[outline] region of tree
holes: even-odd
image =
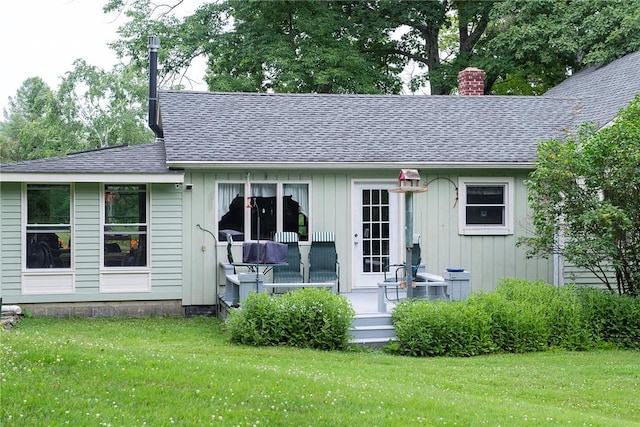
[[[505,0],[494,4],[490,12],[490,24],[484,37],[477,46],[475,63],[486,71],[488,88],[494,87],[494,93],[509,94],[541,94],[570,75],[589,65],[609,62],[626,54],[640,49],[640,0],[554,0]]]
[[[562,254],[568,262],[591,272],[603,282],[610,290],[636,297],[640,296],[640,175],[638,171],[640,163],[640,97],[636,97],[629,107],[621,112],[618,119],[609,127],[596,131],[592,128],[585,127],[563,140],[548,140],[539,145],[536,169],[526,183],[529,190],[529,199],[533,212],[534,236],[521,240],[520,244],[527,244],[529,256],[549,256],[555,254]],[[607,273],[615,270],[616,283],[610,283]]]
[[[135,73],[134,68],[117,65],[110,73],[88,64],[83,60],[77,60],[74,64],[74,69],[66,74],[58,90],[54,91],[41,79],[37,77],[27,79],[18,90],[16,96],[10,99],[8,110],[4,112],[5,121],[0,128],[1,158],[3,162],[27,160],[64,155],[71,152],[124,144],[134,145],[151,141],[153,137],[151,132],[146,126],[147,78]]]
[[[224,0],[220,2],[205,3],[192,14],[179,20],[174,13],[182,2],[176,1],[168,5],[152,6],[149,0],[110,0],[104,10],[108,12],[124,12],[131,20],[120,29],[121,39],[113,45],[122,57],[132,57],[137,67],[146,68],[146,35],[159,35],[163,41],[161,53],[162,75],[170,85],[188,83],[184,74],[196,57],[205,56],[208,64],[206,79],[210,90],[223,91],[329,92],[334,93],[399,93],[402,89],[399,76],[408,63],[419,69],[408,83],[411,92],[428,85],[432,94],[450,94],[457,87],[457,73],[468,66],[478,66],[486,71],[486,93],[528,95],[541,94],[574,72],[591,64],[608,62],[640,48],[640,0],[499,0],[455,0],[421,1],[382,0],[366,1],[260,1]]]
[[[60,106],[55,94],[41,78],[35,77],[25,80],[17,92],[15,97],[10,97],[8,110],[4,111],[5,122],[1,128],[2,136],[2,161],[28,160],[66,153],[68,148],[75,146],[76,141],[68,123],[64,123],[60,115]]]
[[[457,72],[468,64],[475,46],[484,33],[493,1],[452,1],[404,2],[395,0],[359,1],[305,1],[251,2],[232,0],[206,4],[182,20],[177,20],[172,13],[180,2],[162,9],[151,7],[148,0],[142,0],[126,3],[121,0],[111,0],[105,8],[105,12],[124,12],[131,20],[120,29],[121,40],[112,45],[122,57],[133,56],[137,65],[145,64],[147,35],[155,34],[168,41],[159,60],[164,61],[162,75],[175,82],[175,76],[182,76],[197,55],[205,55],[208,61],[207,80],[209,90],[354,93],[399,93],[402,89],[400,74],[407,63],[412,60],[422,69],[429,68],[429,76],[417,75],[412,84],[413,88],[429,82],[433,94],[448,94],[456,85]],[[449,35],[455,23],[459,41],[446,44],[449,55],[444,61],[439,46],[443,28]]]
[[[367,3],[355,2],[300,2],[290,1],[270,3],[268,8],[264,3],[229,0],[224,3],[224,11],[233,18],[234,29],[218,36],[219,42],[211,48],[206,79],[211,90],[236,89],[258,91],[336,93],[395,93],[401,89],[401,82],[397,75],[402,67],[402,60],[393,53],[385,29],[380,27],[380,23],[367,18]],[[376,54],[364,54],[364,52],[379,52]],[[361,25],[354,25],[354,20]]]
[[[147,78],[135,72],[133,68],[117,65],[109,72],[90,65],[81,59],[74,62],[74,69],[66,74],[58,91],[58,96],[61,106],[61,113],[66,123],[78,123],[77,136],[86,150],[124,144],[135,145],[151,141],[153,137],[150,130],[146,128]]]

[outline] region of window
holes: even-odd
[[[459,227],[460,234],[473,235],[504,235],[513,233],[513,179],[509,178],[460,178],[460,207],[459,216],[460,220]]]
[[[290,231],[298,233],[300,241],[307,241],[309,234],[308,230],[309,204],[309,188],[307,183],[218,183],[218,233],[220,241],[225,241],[227,233],[231,235],[234,241],[257,240],[259,232],[259,240],[270,240],[276,231]]]
[[[103,266],[108,267],[147,267],[148,232],[147,201],[147,185],[117,185],[107,184],[104,188],[104,231]]]
[[[26,221],[26,267],[30,269],[53,268],[68,268],[72,265],[70,255],[72,238],[71,233],[71,186],[67,184],[27,184],[26,191],[27,198]]]

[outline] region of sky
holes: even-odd
[[[119,18],[114,14],[105,15],[101,10],[107,0],[0,0],[0,120],[3,120],[2,111],[8,107],[8,97],[14,97],[17,91],[25,80],[31,77],[41,77],[54,91],[58,88],[62,76],[73,69],[73,62],[80,58],[84,59],[90,64],[109,71],[117,62],[116,54],[108,48],[108,43],[118,39],[117,28],[125,22],[123,18]],[[187,2],[202,4],[202,0],[189,0]]]
[[[109,71],[118,62],[115,53],[108,48],[108,43],[118,39],[117,28],[125,22],[123,18],[119,18],[114,14],[105,15],[101,10],[107,0],[0,0],[0,120],[3,120],[2,111],[8,107],[8,97],[14,97],[17,91],[25,80],[31,77],[41,77],[54,91],[58,88],[62,76],[73,68],[73,62],[80,58],[84,59],[90,64]],[[180,12],[189,13],[205,0],[184,0]],[[196,64],[192,79],[201,80],[204,73],[204,60],[200,70]],[[205,89],[204,85],[193,89]]]

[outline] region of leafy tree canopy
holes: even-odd
[[[512,94],[540,94],[562,81],[571,73],[593,64],[606,63],[640,49],[640,0],[507,0],[495,4],[490,13],[491,24],[478,48],[478,65],[487,71],[489,85],[494,86],[497,93]]]
[[[527,182],[530,203],[533,210],[534,236],[520,241],[527,246],[529,255],[544,256],[563,254],[568,262],[592,272],[612,290],[633,296],[640,296],[640,175],[637,170],[640,163],[640,96],[636,98],[611,126],[598,131],[585,127],[575,134],[567,137],[564,141],[551,140],[540,143],[536,168]],[[610,279],[613,270],[616,281]]]
[[[109,72],[91,66],[83,60],[77,60],[74,64],[74,69],[66,74],[58,90],[54,91],[40,78],[36,77],[25,80],[15,96],[10,98],[8,109],[4,111],[4,122],[0,128],[0,158],[3,162],[35,159],[63,155],[72,152],[124,144],[138,144],[154,140],[151,131],[146,128],[147,77],[139,74],[141,70],[130,67],[117,66]]]
[[[325,92],[336,93],[399,93],[402,89],[400,74],[408,63],[413,63],[420,70],[408,81],[411,92],[428,84],[431,94],[449,94],[457,87],[457,72],[468,66],[482,67],[487,73],[486,93],[535,95],[542,93],[576,71],[592,63],[607,62],[640,48],[640,0],[508,0],[498,1],[476,0],[403,1],[396,0],[352,1],[260,1],[226,0],[204,4],[193,13],[178,20],[175,13],[181,2],[156,7],[148,0],[111,0],[105,7],[105,12],[122,12],[130,19],[120,30],[121,39],[112,45],[123,58],[132,57],[139,68],[147,67],[146,35],[159,35],[163,41],[160,60],[166,85],[188,84],[184,74],[196,57],[205,56],[208,64],[205,78],[211,91]]]

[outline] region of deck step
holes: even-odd
[[[371,326],[355,327],[350,330],[351,336],[355,339],[380,338],[386,338],[388,339],[395,338],[395,329],[390,325],[382,325],[378,326]]]
[[[359,314],[354,318],[350,332],[351,338],[350,342],[356,344],[374,347],[382,347],[391,340],[396,340],[395,330],[392,324],[390,313],[370,313],[368,314]]]
[[[392,325],[391,316],[389,313],[369,313],[365,314],[357,314],[352,323],[354,327],[361,326],[391,325]]]

